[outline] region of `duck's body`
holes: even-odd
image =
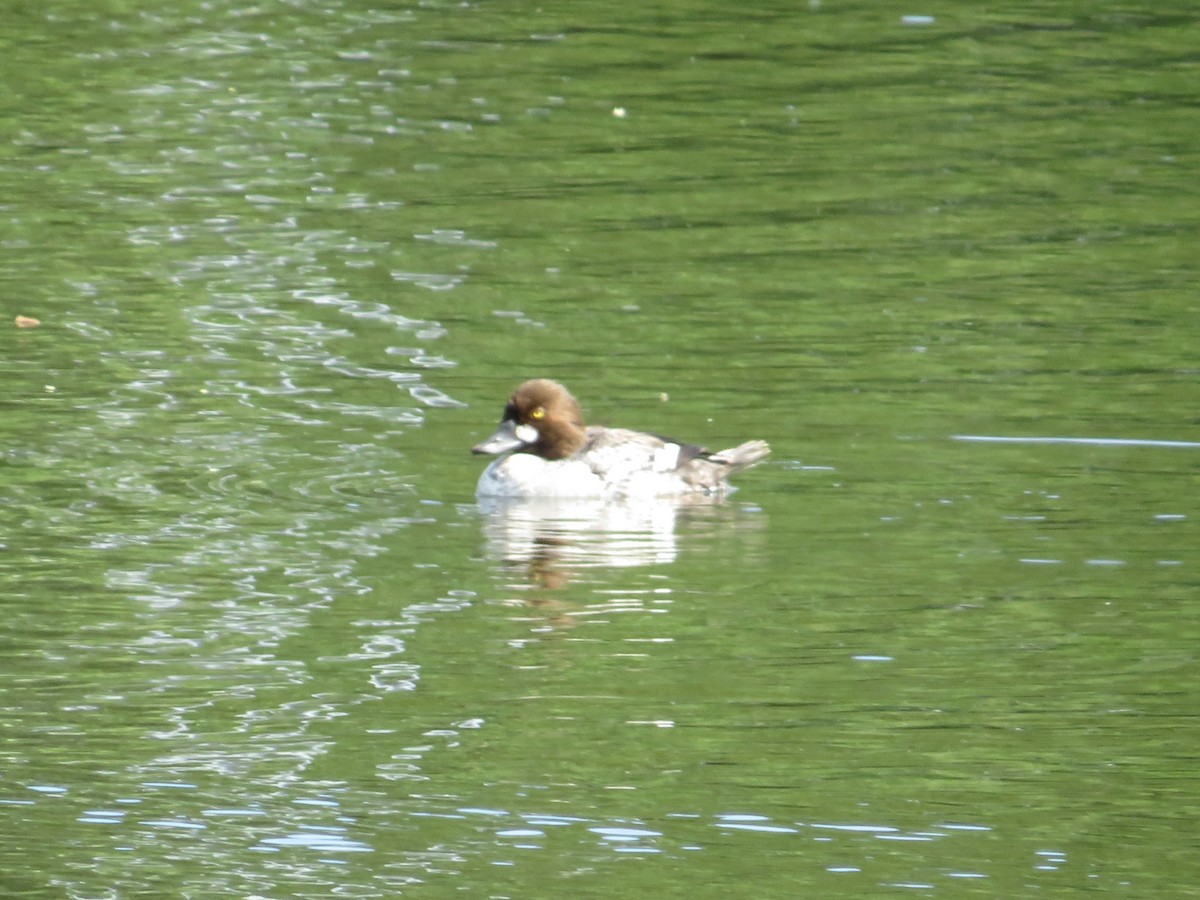
[[[584,425],[577,401],[562,385],[544,378],[522,383],[507,405],[498,430],[489,438],[472,449],[474,453],[504,454],[485,469],[476,488],[479,497],[550,498],[623,498],[680,496],[691,494],[723,494],[731,490],[727,478],[768,456],[768,444],[757,439],[714,454],[696,445],[685,445],[650,434],[626,429]]]

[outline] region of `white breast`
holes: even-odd
[[[477,496],[488,497],[531,498],[535,497],[600,498],[607,495],[604,483],[584,462],[572,459],[548,461],[529,453],[515,453],[491,463],[482,474],[477,485]]]

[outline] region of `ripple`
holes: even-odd
[[[415,239],[422,241],[427,241],[439,244],[465,247],[491,249],[497,246],[497,241],[468,238],[464,231],[449,229],[436,229],[430,233],[414,235]]]
[[[436,408],[467,408],[467,404],[454,399],[440,390],[429,385],[421,384],[408,387],[409,394],[425,405]]]
[[[404,283],[408,283],[434,291],[447,291],[457,287],[466,280],[466,276],[427,272],[416,272],[394,271],[390,274],[394,280]]]
[[[652,838],[663,837],[661,832],[644,829],[625,827],[590,827],[589,831],[602,837],[607,840],[624,842],[641,840],[645,838]]]
[[[343,834],[333,830],[325,831],[312,830],[314,831],[301,831],[278,837],[263,839],[253,850],[272,850],[284,848],[300,848],[319,852],[362,853],[373,852],[374,848],[363,842],[349,839]]]
[[[951,440],[966,442],[1008,444],[1069,444],[1114,447],[1136,447],[1193,449],[1200,448],[1200,442],[1180,440],[1092,437],[1038,436],[951,435]]]
[[[192,822],[183,820],[163,819],[153,819],[149,820],[140,820],[138,824],[159,828],[175,829],[182,830],[204,830],[208,827],[203,823]]]

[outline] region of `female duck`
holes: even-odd
[[[577,400],[559,383],[545,379],[534,379],[521,384],[507,404],[497,432],[473,448],[476,454],[504,454],[485,469],[476,488],[479,497],[548,498],[618,498],[663,497],[700,494],[719,495],[733,490],[727,478],[755,464],[770,454],[768,443],[756,439],[714,454],[696,445],[684,445],[650,434],[626,429],[585,426]]]

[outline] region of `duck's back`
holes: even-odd
[[[729,476],[758,462],[770,452],[764,441],[749,441],[735,448],[713,453],[700,446],[680,443],[651,434],[625,429],[592,426],[587,429],[588,442],[578,455],[603,481],[620,493],[631,495],[673,495],[693,492],[720,493],[731,489],[727,482]]]

